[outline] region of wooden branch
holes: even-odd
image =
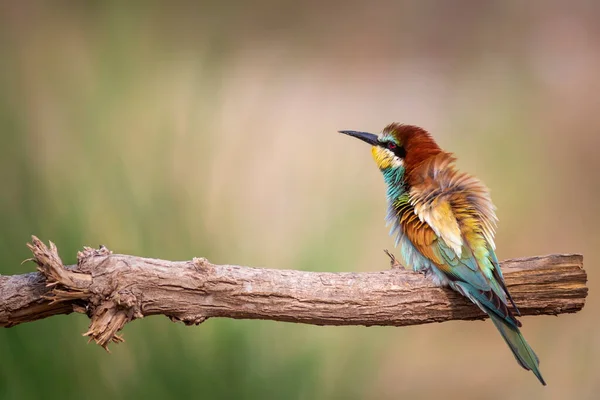
[[[91,319],[90,329],[85,334],[105,348],[112,341],[123,341],[117,333],[129,320],[161,314],[186,324],[198,324],[211,317],[262,319],[324,325],[385,325],[402,326],[461,319],[465,320],[484,319],[484,315],[478,308],[451,290],[436,287],[422,275],[402,269],[363,273],[322,273],[286,270],[263,269],[228,265],[215,265],[202,258],[190,261],[176,262],[113,254],[106,248],[95,249],[87,248],[78,253],[78,265],[64,266],[53,243],[48,247],[34,236],[30,248],[39,272],[12,276],[0,276],[0,326],[7,327],[59,314],[75,312],[86,313]],[[586,276],[581,255],[550,255],[504,261],[502,265],[507,285],[523,315],[573,313],[582,309],[587,295]]]

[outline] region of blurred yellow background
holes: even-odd
[[[489,321],[448,323],[404,328],[320,327],[262,321],[210,320],[197,327],[187,327],[156,316],[125,327],[126,344],[112,346],[111,356],[80,336],[89,323],[83,315],[60,316],[0,331],[0,399],[208,398],[225,399],[408,399],[447,398],[534,399],[597,398],[600,388],[600,328],[597,274],[600,215],[597,204],[600,193],[600,3],[592,1],[440,1],[382,2],[260,0],[251,2],[4,1],[0,6],[0,274],[28,273],[33,265],[18,266],[29,254],[25,246],[31,234],[56,242],[65,262],[73,263],[80,247],[103,244],[115,252],[177,260],[203,256],[216,263],[327,271],[362,271],[388,269],[389,261],[381,250],[394,245],[383,223],[386,210],[384,184],[365,145],[335,132],[342,128],[377,132],[392,121],[421,125],[432,132],[442,147],[458,155],[460,168],[478,175],[490,188],[499,211],[498,256],[502,259],[551,253],[584,253],[591,293],[583,311],[575,315],[525,317],[523,332],[540,357],[547,388],[519,366]]]

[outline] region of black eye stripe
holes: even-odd
[[[395,146],[397,147],[392,150],[396,156],[402,159],[405,158],[406,154],[405,148],[402,146]]]
[[[396,144],[392,142],[385,142],[381,143],[381,146],[391,151],[398,157],[402,159],[406,157],[406,152],[403,146],[399,146]]]

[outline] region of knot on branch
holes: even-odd
[[[104,257],[109,256],[113,254],[110,250],[103,245],[100,245],[99,249],[95,249],[90,247],[84,246],[83,250],[77,253],[78,267],[81,267],[84,263],[90,259],[95,257],[99,257],[103,256]]]
[[[211,265],[209,261],[205,258],[204,257],[198,258],[194,257],[192,260],[192,262],[196,269],[200,271],[206,270],[207,267]]]
[[[181,322],[185,324],[187,326],[198,325],[206,321],[208,318],[207,316],[200,314],[191,314],[193,315],[177,316],[169,316],[169,319],[173,322]]]

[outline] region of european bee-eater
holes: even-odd
[[[454,168],[454,156],[439,147],[428,132],[416,126],[393,123],[389,125],[378,135],[364,132],[350,131],[339,131],[372,145],[372,155],[384,178],[387,188],[388,213],[387,221],[391,228],[390,235],[396,235],[395,245],[399,247],[405,265],[432,278],[436,284],[449,287],[467,297],[490,317],[522,367],[533,372],[542,384],[546,384],[539,370],[539,359],[519,331],[521,325],[507,305],[510,300],[516,314],[520,314],[506,287],[495,251],[494,237],[497,219],[488,188],[477,179]]]

